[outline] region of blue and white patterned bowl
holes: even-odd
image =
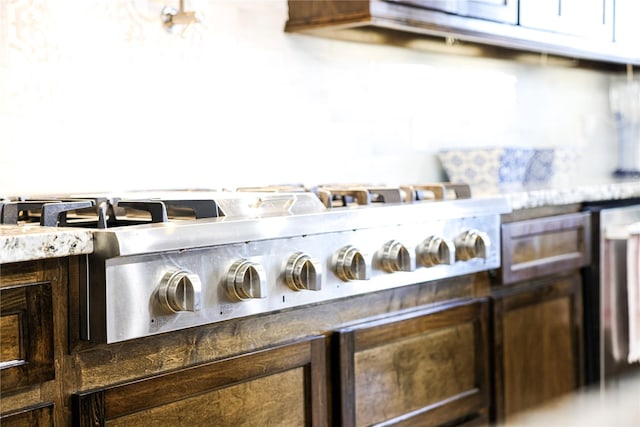
[[[575,175],[577,168],[577,163],[581,155],[579,149],[568,147],[558,147],[554,148],[543,148],[535,150],[527,170],[524,183],[528,186],[555,185],[566,185]]]
[[[439,152],[438,157],[450,182],[464,182],[476,186],[504,186],[523,185],[529,164],[534,152],[532,148],[508,147],[497,147],[493,148],[483,148],[448,150]]]

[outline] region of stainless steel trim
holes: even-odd
[[[95,231],[94,238],[95,255],[104,259],[119,256],[128,256],[149,253],[251,241],[344,231],[379,227],[394,223],[413,224],[421,223],[427,220],[439,220],[507,213],[511,211],[505,198],[498,197],[459,200],[360,208],[356,207],[343,210],[331,210],[319,213],[244,219],[231,218],[227,217],[155,224],[138,225]]]

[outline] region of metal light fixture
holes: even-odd
[[[185,11],[184,0],[180,0],[178,9],[168,6],[163,7],[161,12],[162,22],[166,30],[171,33],[179,32],[183,35],[193,23],[198,23],[202,22],[202,17],[200,13],[196,11]]]

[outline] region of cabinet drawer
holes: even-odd
[[[591,256],[590,233],[590,217],[588,213],[569,214],[504,224],[502,226],[502,283],[507,284],[539,277],[555,273],[563,272],[589,265]]]
[[[327,426],[326,383],[326,346],[324,337],[312,337],[307,339],[230,358],[203,364],[141,379],[84,392],[74,395],[75,425],[82,427],[99,425],[124,426],[151,425],[156,426],[264,426],[268,425],[299,426]]]
[[[363,324],[341,330],[337,334],[339,349],[340,416],[343,426],[384,425],[428,425],[460,424],[484,419],[488,405],[488,367],[486,322],[488,310],[486,301],[478,300],[473,302],[454,303]]]
[[[0,425],[3,427],[12,427],[33,426],[44,427],[49,426],[53,427],[55,424],[53,420],[53,411],[54,405],[51,403],[44,403],[46,404],[39,405],[0,415]]]

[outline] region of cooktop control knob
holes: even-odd
[[[302,252],[295,252],[289,259],[285,271],[285,278],[288,286],[297,291],[302,290],[321,290],[322,267],[319,261]]]
[[[368,266],[364,257],[358,249],[350,245],[342,248],[337,252],[333,263],[336,274],[342,281],[361,280],[368,280],[370,276],[370,266]]]
[[[381,250],[380,259],[380,263],[383,270],[388,272],[409,271],[413,271],[415,267],[415,263],[411,254],[406,247],[396,240],[391,240],[385,244]]]
[[[234,262],[227,273],[226,282],[226,290],[230,297],[237,301],[255,298],[266,298],[266,274],[264,268],[259,264],[245,259],[241,259]]]
[[[452,241],[443,237],[437,236],[430,236],[421,243],[420,243],[416,249],[418,261],[422,266],[429,267],[439,265],[449,265],[455,263],[455,247]]]
[[[469,260],[473,258],[486,258],[488,254],[488,250],[491,244],[489,236],[485,233],[474,229],[464,232],[455,239],[456,255],[459,260]]]
[[[162,307],[166,308],[173,312],[180,312],[185,311],[194,312],[200,310],[201,292],[201,282],[199,277],[189,271],[181,269],[169,271],[164,275],[159,286],[157,294],[158,299]]]

